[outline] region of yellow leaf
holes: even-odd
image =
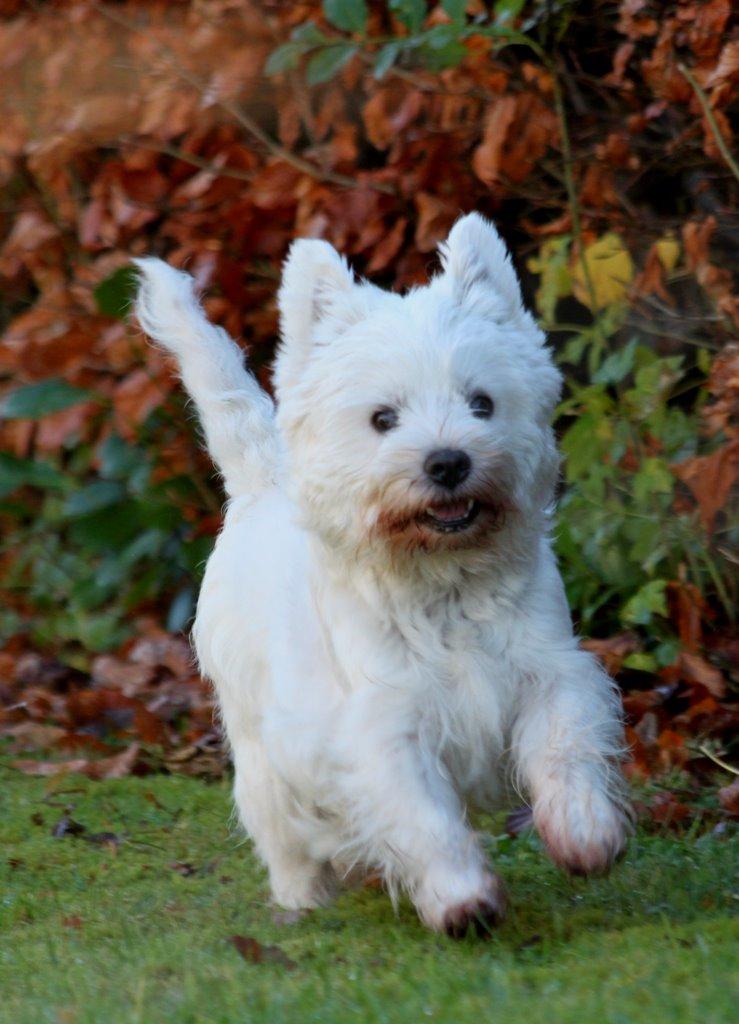
[[[572,268],[573,290],[577,299],[593,311],[622,302],[634,277],[634,267],[632,259],[621,238],[616,233],[610,232],[585,248],[582,259],[576,259]],[[592,298],[586,279],[583,262],[587,265],[593,294]]]
[[[670,236],[666,236],[655,243],[655,248],[660,261],[665,269],[668,273],[672,272],[677,264],[680,256],[680,244],[676,239]]]

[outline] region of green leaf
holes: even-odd
[[[613,427],[610,419],[595,411],[591,411],[581,415],[562,437],[561,448],[566,457],[564,468],[568,482],[573,482],[589,472],[594,461],[600,460],[608,449],[613,438]]]
[[[120,612],[115,610],[86,615],[75,622],[78,640],[87,649],[94,652],[104,652],[115,648],[121,644],[130,631],[130,626],[121,622]]]
[[[316,85],[330,80],[354,55],[358,49],[356,45],[349,43],[333,44],[316,52],[309,61],[306,72],[306,79],[309,85]]]
[[[467,0],[442,0],[441,6],[445,13],[456,23],[464,23],[466,20],[466,12]]]
[[[306,50],[319,46],[328,42],[328,38],[321,31],[314,22],[309,20],[295,28],[291,34],[291,41],[303,44]]]
[[[324,0],[323,7],[324,14],[328,21],[338,29],[349,32],[364,32],[368,16],[368,9],[365,0]]]
[[[400,42],[390,42],[382,47],[376,56],[373,71],[374,77],[379,80],[383,78],[387,71],[392,67],[401,51],[401,46]]]
[[[24,386],[8,394],[0,405],[0,416],[9,419],[23,418],[36,419],[65,409],[93,397],[91,392],[72,385],[60,378],[50,378],[37,383]]]
[[[665,592],[667,581],[663,579],[657,579],[644,584],[623,606],[621,610],[621,621],[626,624],[646,625],[650,623],[654,615],[667,616],[667,605]]]
[[[4,497],[20,487],[26,485],[42,488],[58,488],[64,485],[64,476],[51,465],[45,462],[18,458],[8,453],[0,452],[0,497]]]
[[[144,522],[138,502],[132,498],[118,503],[113,507],[104,508],[83,516],[73,518],[69,526],[69,536],[72,542],[86,550],[95,553],[108,553],[111,548],[122,548],[132,542],[145,526],[150,525]]]
[[[679,640],[673,639],[663,641],[654,649],[654,657],[659,667],[666,667],[675,663],[681,651],[681,645]]]
[[[494,7],[494,13],[496,24],[507,24],[513,21],[521,11],[525,4],[526,0],[498,0]]]
[[[141,448],[131,445],[117,434],[112,433],[99,445],[98,452],[100,467],[100,475],[106,479],[126,479],[147,462],[147,457]]]
[[[540,275],[538,288],[536,292],[536,307],[545,325],[554,325],[556,309],[559,299],[572,294],[572,283],[568,265],[569,257],[570,235],[565,235],[545,240],[537,254],[529,258],[526,265],[532,272]],[[583,354],[581,348],[577,360]]]
[[[426,17],[427,11],[427,6],[424,0],[389,0],[389,8],[402,24],[406,26],[411,33],[415,33],[419,31]]]
[[[426,67],[432,71],[439,71],[452,67],[458,66],[467,54],[467,50],[459,40],[457,29],[452,25],[437,25],[424,34],[420,49],[420,53]]]
[[[656,659],[653,655],[646,652],[633,652],[624,659],[623,666],[628,669],[652,673],[657,671],[659,666]]]
[[[70,517],[84,516],[119,503],[125,498],[126,491],[123,485],[117,481],[107,480],[98,480],[91,483],[70,495],[65,504],[64,509],[65,514]]]
[[[270,54],[264,69],[266,75],[275,75],[295,68],[306,51],[306,46],[300,42],[290,41],[281,45]]]
[[[644,506],[650,498],[657,494],[672,495],[675,485],[675,478],[663,460],[655,457],[646,457],[642,462],[632,481],[633,493],[636,502]]]
[[[93,293],[98,310],[103,315],[123,320],[129,313],[138,285],[138,274],[135,268],[131,266],[124,266],[115,271],[95,288]]]
[[[624,347],[608,356],[593,375],[592,380],[597,383],[614,384],[620,383],[630,373],[634,366],[635,351],[638,343],[636,338],[632,338]]]

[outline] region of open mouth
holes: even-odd
[[[481,507],[479,502],[473,499],[467,499],[454,502],[445,502],[433,503],[427,507],[421,517],[424,524],[441,533],[453,533],[460,532],[466,529],[474,522],[478,515]]]

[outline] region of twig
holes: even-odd
[[[214,104],[224,110],[239,124],[275,156],[315,179],[353,189],[359,186],[355,178],[335,172],[321,169],[291,152],[271,138],[241,107],[229,100],[217,99]],[[173,64],[173,68],[178,75],[202,94],[206,92],[204,84],[180,67]],[[369,182],[368,186],[378,191],[394,195],[396,191],[393,187],[384,183]]]
[[[596,317],[597,307],[596,294],[589,267],[585,257],[579,201],[574,181],[572,151],[564,100],[557,70],[553,62],[545,61],[552,77],[555,105],[562,141],[565,183],[573,226],[573,231],[578,248],[579,261],[582,269],[594,321]]]
[[[739,776],[739,769],[736,768],[730,765],[714,754],[703,745],[699,745],[698,749],[701,753],[712,761],[731,774]]]
[[[700,103],[718,147],[734,177],[739,181],[739,167],[733,157],[724,138],[709,102],[706,94],[686,65],[679,63],[678,68],[691,86]]]
[[[228,177],[249,182],[253,181],[254,173],[226,166],[222,166],[177,147],[164,144],[153,144],[136,138],[132,136],[121,136],[120,143],[164,154],[209,172],[215,176]]]
[[[453,97],[458,96],[465,97],[470,96],[486,100],[490,98],[490,91],[475,87],[456,89],[450,89],[433,81],[428,81],[412,71],[394,65],[386,70],[386,75],[394,77],[407,82],[423,93]],[[374,66],[374,55],[360,50],[359,56],[363,63],[369,67]],[[376,41],[369,39],[364,41],[365,45]]]

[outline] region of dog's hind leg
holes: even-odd
[[[256,741],[242,741],[234,751],[235,775],[234,796],[240,818],[268,869],[273,900],[286,909],[305,909],[324,905],[332,899],[338,889],[335,874],[329,863],[312,855],[295,811],[294,800],[286,783],[276,776],[260,743]]]
[[[209,452],[223,477],[225,488],[230,497],[260,493],[273,482],[278,459],[273,403],[245,368],[243,352],[223,329],[208,322],[194,293],[192,277],[155,258],[134,260],[141,274],[135,310],[139,322],[148,335],[177,358],[183,383],[196,404]]]

